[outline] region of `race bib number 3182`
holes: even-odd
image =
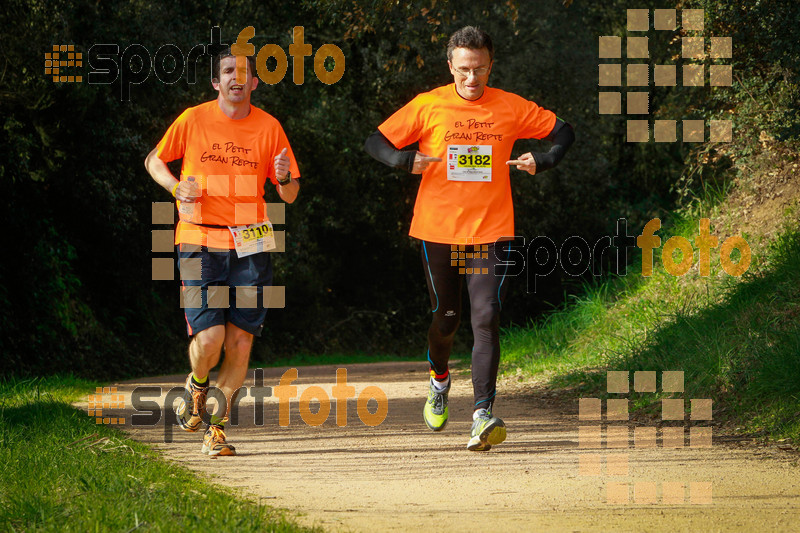
[[[466,181],[491,182],[492,172],[492,145],[448,145],[447,166],[447,179],[451,181]]]

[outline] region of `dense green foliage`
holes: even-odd
[[[299,201],[287,208],[287,252],[276,258],[276,283],[287,285],[287,308],[270,314],[264,340],[257,342],[255,359],[264,361],[287,352],[359,351],[416,354],[424,350],[428,303],[416,243],[406,236],[419,178],[381,166],[362,151],[363,141],[381,121],[416,94],[449,81],[444,50],[448,34],[465,24],[478,24],[495,37],[496,59],[490,84],[532,98],[574,125],[578,140],[561,166],[540,176],[513,175],[518,233],[528,238],[545,234],[557,243],[578,234],[591,243],[612,232],[617,218],[627,218],[629,234],[688,194],[725,177],[730,161],[752,152],[761,131],[790,143],[798,139],[798,56],[798,5],[790,0],[738,1],[708,0],[685,2],[683,7],[704,7],[710,35],[734,35],[734,87],[690,91],[682,87],[653,89],[652,107],[654,118],[713,118],[734,111],[737,136],[748,140],[735,145],[626,144],[624,118],[597,114],[597,36],[624,34],[627,3],[575,1],[568,9],[559,1],[483,3],[428,0],[411,4],[385,1],[206,2],[163,4],[131,0],[85,3],[10,0],[0,13],[4,47],[1,83],[0,184],[3,189],[2,222],[8,236],[0,269],[0,346],[3,372],[47,373],[66,369],[97,377],[161,371],[185,367],[185,340],[176,282],[151,281],[151,202],[171,199],[147,176],[142,161],[174,118],[186,107],[214,98],[206,65],[198,67],[198,82],[166,85],[154,77],[131,87],[130,101],[121,101],[121,84],[54,83],[43,74],[43,56],[54,44],[71,43],[85,54],[94,43],[142,44],[152,53],[171,42],[186,53],[198,43],[209,43],[211,26],[221,26],[223,42],[232,42],[244,26],[256,27],[255,47],[275,42],[288,51],[293,26],[301,26],[314,50],[326,42],[338,45],[346,57],[346,74],[336,85],[324,85],[315,78],[312,57],[305,60],[305,84],[293,84],[291,67],[281,84],[259,87],[253,101],[283,122],[304,175]],[[557,271],[533,293],[518,279],[503,320],[524,323],[581,286],[580,281]],[[653,36],[650,63],[671,62],[677,46],[669,32]],[[514,153],[540,148],[537,141],[519,142]],[[660,0],[644,7],[675,7]],[[610,271],[611,254],[598,260]]]
[[[797,314],[800,295],[800,275],[796,267],[800,257],[800,237],[795,226],[780,235],[740,281],[725,275],[717,265],[708,279],[689,274],[684,278],[668,275],[658,261],[652,278],[632,277],[615,279],[587,288],[584,294],[529,328],[512,328],[503,338],[504,372],[546,375],[554,388],[571,390],[577,396],[606,397],[606,370],[649,371],[684,371],[685,393],[630,393],[633,406],[659,418],[661,398],[712,398],[715,420],[732,421],[750,431],[775,437],[800,438],[800,381],[796,380],[800,370],[800,321]],[[672,227],[664,233],[692,237],[696,230]]]
[[[771,180],[792,181],[798,158],[800,91],[800,31],[794,22],[800,18],[800,3],[779,1],[725,2],[703,0],[683,2],[681,7],[705,9],[705,35],[733,37],[733,59],[706,59],[704,64],[733,64],[733,87],[690,91],[679,86],[652,90],[653,112],[656,118],[733,119],[735,132],[731,143],[697,143],[684,153],[678,180],[669,180],[670,190],[676,194],[676,209],[660,215],[667,222],[659,233],[663,244],[672,234],[694,239],[700,217],[728,220],[717,231],[738,233],[746,225],[754,232],[745,236],[753,246],[753,264],[742,279],[728,277],[718,267],[718,254],[712,254],[712,276],[699,277],[695,268],[682,278],[665,273],[657,252],[654,276],[642,278],[638,253],[634,258],[628,276],[589,283],[557,309],[529,327],[507,329],[503,338],[504,372],[549,376],[549,385],[582,396],[606,397],[606,370],[650,371],[683,370],[686,376],[683,395],[631,393],[632,408],[658,418],[663,397],[710,398],[714,401],[714,420],[732,422],[750,432],[775,438],[800,438],[798,370],[798,262],[800,251],[796,209],[768,215],[784,222],[777,237],[772,229],[764,228],[727,195],[732,190],[751,192],[763,187],[772,194],[779,188],[764,183]],[[671,147],[652,143],[639,148],[650,153],[654,162],[632,168],[653,175],[653,163],[664,163]],[[651,56],[652,64],[680,62],[676,47],[672,60]],[[724,212],[733,206],[737,213]]]
[[[145,445],[122,437],[118,430],[94,423],[94,419],[70,405],[95,389],[90,382],[55,377],[50,379],[0,380],[0,458],[4,466],[0,475],[0,518],[7,531],[130,531],[138,529],[153,531],[218,530],[223,531],[310,531],[289,521],[282,513],[244,498],[240,492],[215,487],[200,477],[162,459]]]

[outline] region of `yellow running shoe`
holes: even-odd
[[[502,443],[506,437],[506,428],[504,423],[501,419],[492,416],[491,412],[484,409],[477,411],[478,415],[474,420],[471,431],[471,438],[468,444],[467,449],[471,451],[489,451],[493,445]]]
[[[434,431],[440,431],[446,426],[449,414],[448,405],[448,395],[451,383],[449,381],[447,386],[443,391],[439,391],[430,383],[429,393],[424,408],[423,416],[427,426]]]

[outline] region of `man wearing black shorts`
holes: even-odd
[[[452,34],[447,47],[448,64],[455,83],[419,95],[389,118],[368,138],[364,149],[381,162],[422,176],[409,235],[421,240],[422,261],[431,300],[433,319],[428,332],[428,358],[431,374],[428,397],[423,410],[424,421],[432,431],[443,430],[450,416],[447,405],[450,380],[448,364],[454,336],[460,321],[462,286],[465,278],[469,294],[474,345],[472,353],[472,376],[474,396],[473,423],[467,449],[483,452],[506,439],[505,422],[492,415],[500,355],[499,338],[499,315],[508,285],[506,274],[509,240],[515,236],[509,173],[509,165],[532,175],[557,165],[575,138],[572,127],[547,110],[519,96],[487,86],[494,53],[490,35],[470,25]],[[526,153],[513,160],[511,154],[514,142],[520,138],[547,139],[554,144],[548,153]],[[419,151],[402,149],[419,141]]]
[[[254,57],[234,56],[229,48],[214,58],[212,84],[218,95],[215,100],[187,109],[173,123],[157,146],[146,158],[145,165],[152,178],[176,197],[180,217],[175,236],[182,283],[181,296],[190,340],[189,353],[192,370],[186,381],[186,396],[177,411],[179,425],[186,431],[195,432],[201,427],[209,386],[209,372],[218,364],[223,347],[225,354],[215,386],[225,395],[224,409],[213,414],[203,440],[202,452],[212,456],[236,455],[234,447],[227,442],[224,427],[236,392],[242,386],[247,370],[253,338],[261,333],[266,315],[267,299],[272,281],[272,271],[269,251],[276,248],[275,236],[267,213],[267,204],[264,198],[267,180],[274,184],[281,199],[290,204],[297,198],[299,170],[284,131],[275,118],[250,103],[251,92],[258,86]],[[165,163],[182,159],[180,180],[174,176]]]

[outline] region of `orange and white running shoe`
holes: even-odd
[[[203,442],[202,453],[212,456],[236,456],[235,447],[227,443],[223,425],[210,425],[204,435]]]
[[[184,395],[176,410],[176,413],[179,426],[184,430],[190,432],[195,432],[200,428],[202,421],[202,416],[205,410],[207,393],[209,388],[207,383],[204,387],[196,386],[192,381],[192,373],[190,372],[187,378],[185,386]]]

